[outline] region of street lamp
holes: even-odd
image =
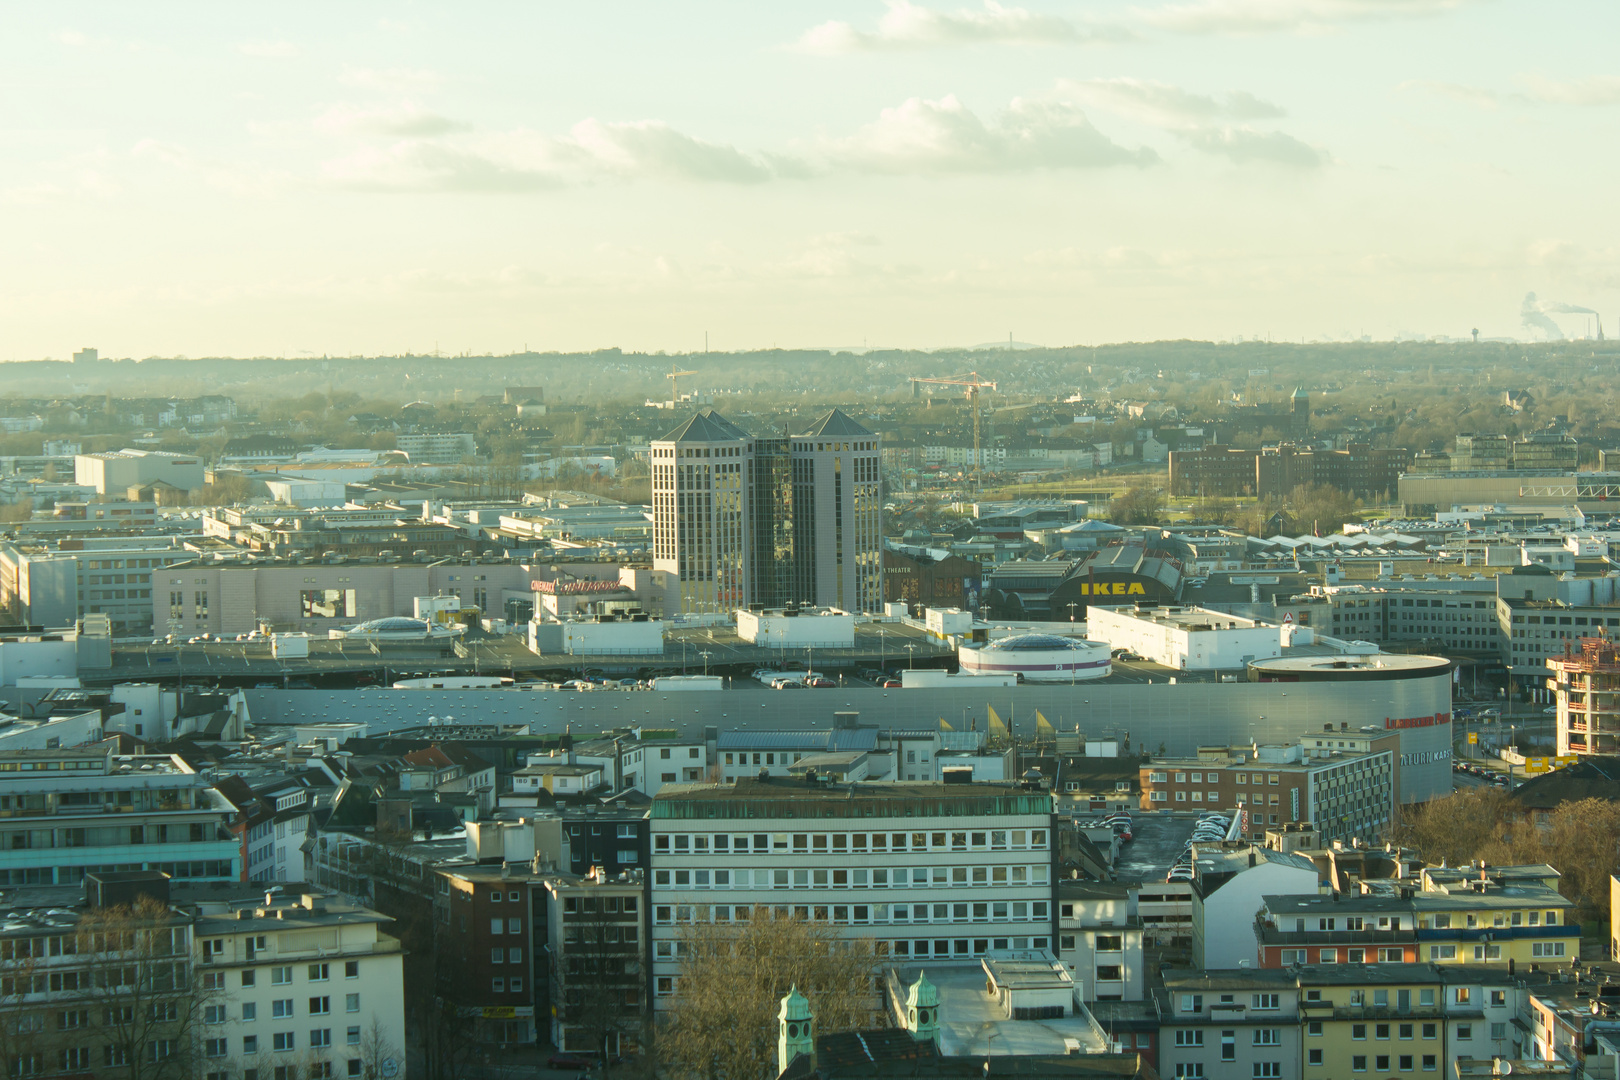
[[[908,669],[914,668],[914,654],[917,647],[915,643],[909,643],[904,647],[908,653]]]
[[[700,650],[699,655],[704,659],[704,675],[708,676],[708,663],[711,652],[707,650]]]

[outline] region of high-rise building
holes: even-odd
[[[876,611],[882,603],[881,552],[881,475],[879,442],[876,435],[835,408],[816,422],[807,432],[791,438],[795,588],[797,601],[855,611]]]
[[[759,439],[708,408],[651,445],[654,528],[654,568],[678,574],[681,610],[719,612],[747,606],[815,605],[854,611],[876,611],[882,604],[881,484],[880,438],[836,408],[819,419],[804,434]]]
[[[650,446],[654,513],[654,569],[677,572],[682,612],[719,612],[747,605],[752,599],[754,566],[752,505],[753,495],[754,440],[749,434],[712,410],[702,411]]]

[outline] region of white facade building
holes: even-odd
[[[268,893],[256,903],[204,902],[194,928],[195,960],[209,998],[195,1031],[201,1047],[201,1075],[220,1078],[245,1076],[354,1077],[404,1075],[406,1040],[404,1021],[402,954],[398,941],[379,931],[387,917],[322,896]]]
[[[682,923],[705,919],[723,923],[750,918],[772,909],[834,927],[842,935],[870,940],[887,962],[927,960],[930,965],[977,964],[992,951],[1050,950],[1054,934],[1052,808],[1050,793],[1010,785],[906,783],[838,785],[795,779],[740,780],[735,784],[668,787],[653,801],[650,816],[654,1007],[662,1008],[674,992],[679,966],[675,948]]]
[[[782,611],[764,612],[737,610],[736,615],[738,635],[743,640],[763,647],[797,649],[813,647],[834,648],[852,648],[854,641],[854,615],[841,611],[808,611],[790,616]]]
[[[1112,647],[1130,649],[1149,661],[1180,670],[1240,669],[1252,660],[1281,656],[1288,628],[1198,607],[1132,608],[1091,606],[1088,611],[1088,636]]]

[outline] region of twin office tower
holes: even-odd
[[[711,409],[705,409],[651,445],[654,569],[678,573],[684,612],[724,612],[751,605],[836,607],[851,612],[876,612],[882,605],[880,438],[836,408],[802,433],[782,438],[757,438]]]

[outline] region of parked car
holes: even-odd
[[[824,678],[818,678],[806,681],[805,685],[811,688],[836,688],[838,684],[832,680]]]
[[[881,683],[881,687],[885,689],[897,689],[902,688],[903,684],[899,679],[889,678]]]

